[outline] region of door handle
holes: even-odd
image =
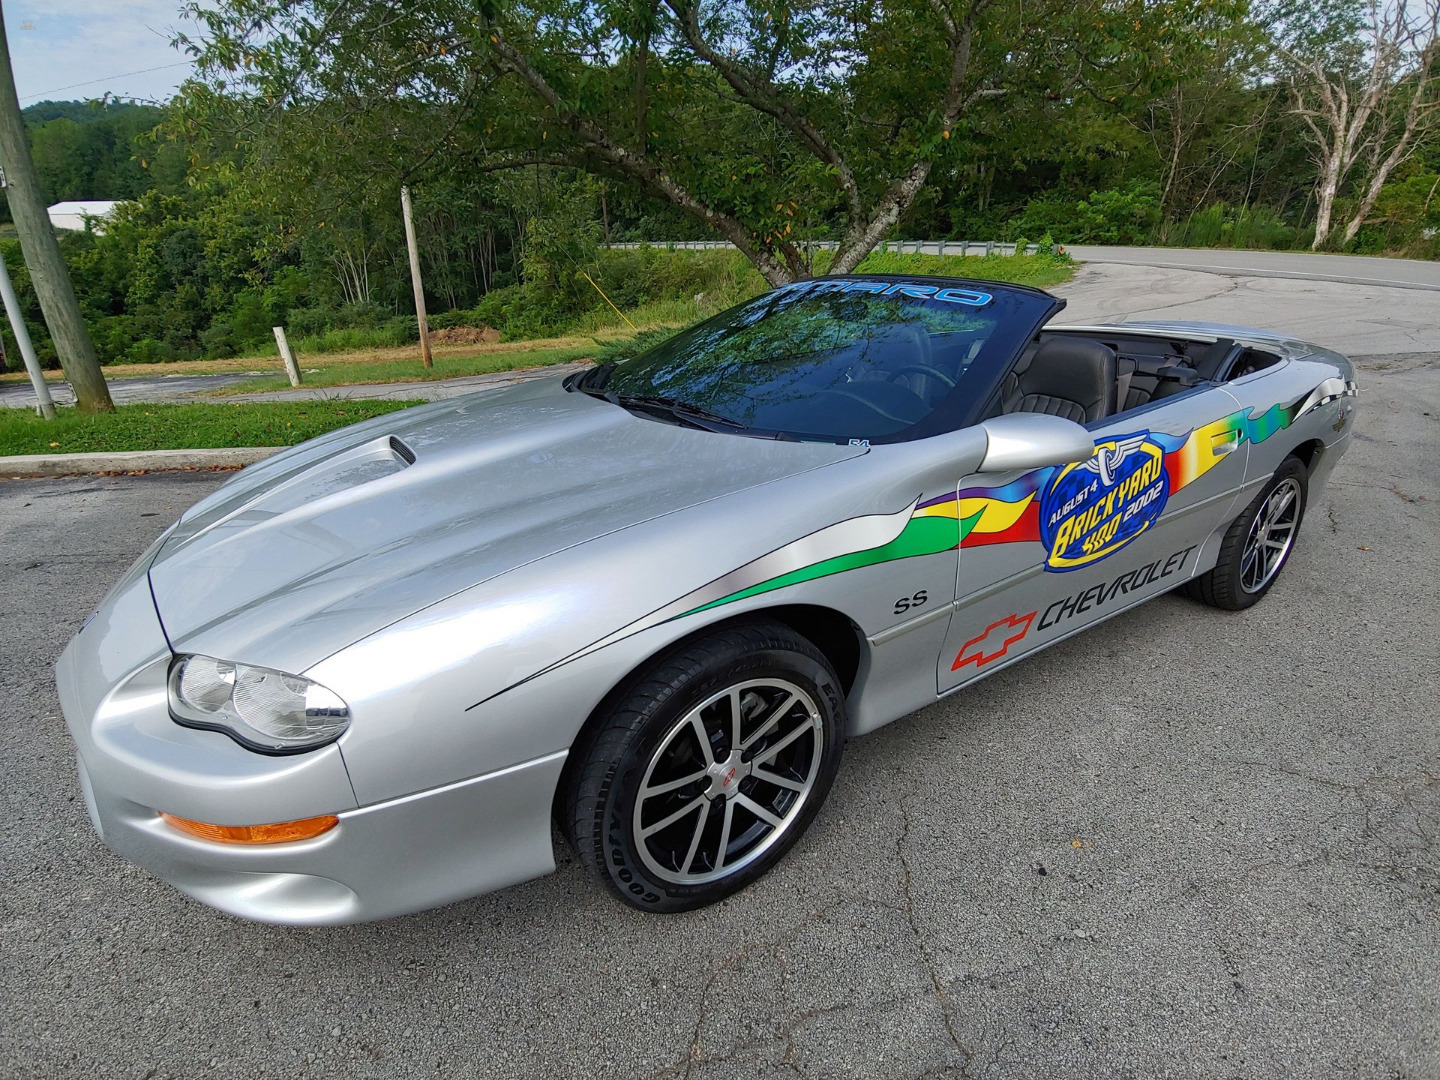
[[[1212,443],[1212,454],[1217,457],[1225,456],[1238,448],[1240,441],[1239,435],[1235,433],[1223,433],[1213,436]]]

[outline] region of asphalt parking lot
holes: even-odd
[[[211,473],[0,482],[0,1075],[18,1077],[534,1077],[1440,1077],[1440,353],[1394,353],[1362,362],[1357,439],[1326,492],[1310,506],[1296,554],[1269,598],[1247,613],[1223,615],[1174,596],[1158,599],[849,746],[836,790],[814,827],[778,870],[726,905],[677,917],[640,916],[609,899],[565,850],[554,876],[440,910],[368,926],[308,931],[251,925],[205,909],[108,853],[89,831],[49,668],[69,637],[135,555],[177,514],[220,482]]]

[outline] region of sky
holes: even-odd
[[[169,45],[175,31],[195,29],[180,18],[178,0],[4,0],[3,13],[21,107],[43,100],[66,100],[98,97],[108,91],[113,95],[153,101],[165,101],[191,72],[186,56]]]

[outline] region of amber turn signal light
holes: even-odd
[[[168,825],[182,832],[213,842],[233,844],[276,844],[308,839],[321,835],[338,825],[339,819],[333,814],[286,822],[249,826],[221,826],[186,819],[160,811],[159,816]]]

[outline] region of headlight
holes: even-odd
[[[224,731],[249,749],[272,753],[286,753],[311,749],[335,740],[347,729],[350,717],[348,706],[335,693],[309,679],[266,668],[247,665],[200,655],[178,656],[169,675],[169,703],[173,719],[187,726]]]

